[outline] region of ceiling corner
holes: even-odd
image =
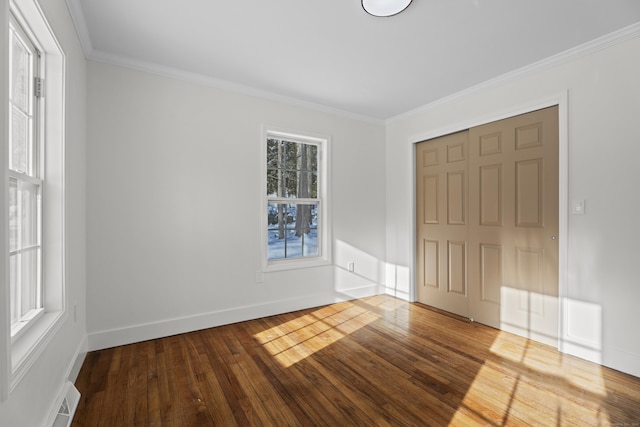
[[[93,48],[83,10],[79,0],[65,0],[68,9],[81,45],[83,51],[86,58],[90,58],[93,52]]]

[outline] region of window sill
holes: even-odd
[[[325,266],[331,265],[330,260],[322,257],[316,257],[312,258],[286,259],[275,261],[268,261],[264,267],[263,271],[266,273],[273,272],[297,269],[309,268]]]
[[[54,312],[46,312],[39,317],[31,326],[16,338],[11,347],[11,359],[12,365],[10,386],[9,391],[12,391],[26,374],[41,354],[53,337],[63,324],[64,317],[64,311],[56,311]]]
[[[30,311],[11,327],[11,336],[12,344],[17,341],[35,324],[37,324],[38,320],[44,315],[45,311],[41,308]]]

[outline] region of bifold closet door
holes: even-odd
[[[558,305],[558,107],[551,107],[473,128],[466,132],[462,132],[419,143],[416,148],[417,226],[417,301],[470,318],[481,323],[551,344],[557,344]]]
[[[418,301],[468,318],[469,311],[467,271],[468,231],[467,227],[468,145],[468,133],[466,131],[419,143],[416,148],[417,196],[417,293]]]
[[[470,248],[469,270],[473,275],[469,293],[470,317],[481,323],[551,344],[557,345],[558,312],[558,108],[552,107],[469,129],[469,176],[470,180],[469,203],[470,226],[469,241]]]

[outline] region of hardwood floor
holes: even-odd
[[[553,348],[449,315],[419,304],[413,304],[387,296],[378,296],[89,353],[76,383],[82,395],[72,426],[446,426],[493,426],[514,425],[557,426],[640,426],[640,379],[556,352]]]

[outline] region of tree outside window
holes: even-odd
[[[320,201],[318,188],[319,152],[317,144],[285,139],[267,135],[267,154],[267,235],[267,259],[272,260],[307,257],[316,257],[320,255],[320,246],[318,238],[320,207]]]

